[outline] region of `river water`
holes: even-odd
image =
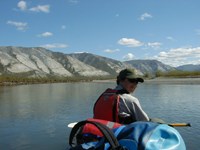
[[[83,120],[92,117],[93,105],[100,94],[108,87],[112,88],[115,87],[115,83],[89,82],[91,83],[66,83],[46,84],[24,85],[0,87],[0,150],[34,150],[38,149],[43,150],[63,150],[68,148],[68,139],[71,129],[66,126],[70,123]],[[186,144],[188,150],[198,150],[200,146],[200,100],[200,84],[183,84],[152,83],[146,82],[148,83],[139,84],[133,95],[137,97],[146,113],[152,118],[156,117],[161,118],[165,121],[171,123],[184,122],[191,123],[192,127],[176,127],[176,128],[182,136]]]

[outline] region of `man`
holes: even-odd
[[[126,124],[137,121],[149,121],[149,117],[147,115],[143,110],[139,102],[139,100],[131,95],[135,90],[137,86],[138,82],[144,82],[144,80],[143,79],[136,76],[134,70],[129,69],[125,69],[121,71],[117,77],[117,85],[115,89],[107,89],[99,98],[96,102],[94,106],[94,118],[97,119],[109,120],[110,121],[122,123],[122,124]]]

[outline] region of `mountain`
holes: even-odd
[[[155,74],[157,71],[166,72],[173,70],[175,70],[175,68],[168,65],[166,65],[156,60],[131,60],[129,61],[125,61],[124,63],[128,64],[137,69],[138,70],[139,70],[144,74],[148,74],[155,75]]]
[[[105,76],[110,74],[102,70],[99,70],[80,61],[65,54],[50,51],[46,49],[42,48],[35,48],[13,47],[0,47],[0,68],[1,74],[23,74],[26,76],[40,77],[53,76],[59,76],[68,77],[76,75],[79,76]]]
[[[12,47],[8,46],[10,47],[0,47],[0,54],[1,74],[25,74],[25,76],[38,76],[42,77],[50,75],[55,76],[72,76],[72,75],[69,71],[65,69],[63,65],[56,61],[53,56],[52,52],[43,48],[32,48],[16,47]]]
[[[73,75],[78,76],[109,76],[110,74],[104,70],[96,68],[94,66],[87,64],[84,62],[78,59],[74,58],[69,55],[61,53],[55,52],[53,54],[55,60],[65,67],[65,69],[69,70]]]
[[[200,65],[197,65],[190,64],[186,65],[183,65],[176,68],[177,70],[186,71],[200,71]]]
[[[116,76],[119,72],[121,70],[126,68],[130,68],[135,69],[136,73],[140,75],[143,75],[149,72],[153,74],[158,70],[163,71],[168,71],[173,68],[155,60],[135,60],[123,62],[116,60],[96,55],[88,53],[81,53],[65,54],[57,52],[53,52],[44,48],[36,47],[26,48],[28,47],[16,47],[8,46],[6,47],[0,47],[0,75],[22,75],[26,77],[63,77],[84,76],[88,77],[97,76]]]
[[[79,60],[84,63],[100,70],[103,70],[107,72],[111,75],[116,75],[123,69],[128,67],[132,67],[129,65],[127,65],[122,62],[112,59],[96,55],[88,53],[72,53],[74,54],[69,54],[70,57],[71,55],[71,57]]]

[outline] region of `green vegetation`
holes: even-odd
[[[55,77],[51,76],[47,77],[26,77],[25,73],[24,75],[20,74],[21,75],[0,75],[0,85],[14,85],[25,84],[29,84],[48,83],[58,83],[77,82],[90,82],[94,80],[107,80],[114,79],[117,77],[112,76],[108,76],[104,77],[100,76],[88,77],[77,76],[71,77]],[[187,71],[179,71],[176,70],[167,72],[158,71],[156,72],[155,77],[163,77],[172,78],[170,77],[177,78],[193,78],[200,77],[200,71],[191,71],[193,72]],[[146,73],[143,77],[147,79],[148,78],[150,79],[152,74]]]
[[[200,71],[186,71],[172,70],[174,71],[165,72],[157,71],[156,73],[156,77],[172,77],[181,78],[196,77],[200,77]]]
[[[73,77],[26,77],[19,75],[20,76],[14,75],[0,75],[0,85],[13,85],[26,84],[30,84],[47,83],[58,83],[75,82],[89,82],[93,80],[98,80],[113,79],[113,77],[83,77],[79,76]]]

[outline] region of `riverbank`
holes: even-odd
[[[198,78],[171,78],[157,77],[159,78],[149,79],[145,79],[144,84],[200,84],[200,77]],[[75,80],[69,81],[71,80],[65,81],[47,81],[41,82],[43,81],[37,82],[0,82],[0,86],[14,86],[18,85],[33,84],[46,84],[53,83],[51,84],[56,83],[67,83],[71,82],[69,83],[76,82],[87,82],[104,83],[115,83],[116,81],[116,79],[94,80],[90,79],[92,80]]]
[[[146,85],[147,84],[200,84],[200,78],[163,78],[160,77],[158,78],[151,79],[145,80]]]
[[[169,78],[157,77],[159,78],[149,79],[145,79],[144,83],[147,84],[200,84],[200,78]],[[97,82],[106,83],[111,83],[116,82],[116,79],[112,79],[114,80],[94,80],[91,82],[95,82],[99,83]]]
[[[91,78],[81,77],[76,77],[60,78],[62,77],[58,78],[58,77],[56,78],[52,77],[36,78],[27,78],[11,76],[0,76],[0,86],[14,86],[18,85],[35,84],[41,84],[58,83],[64,83],[81,82],[90,82],[94,79]]]

